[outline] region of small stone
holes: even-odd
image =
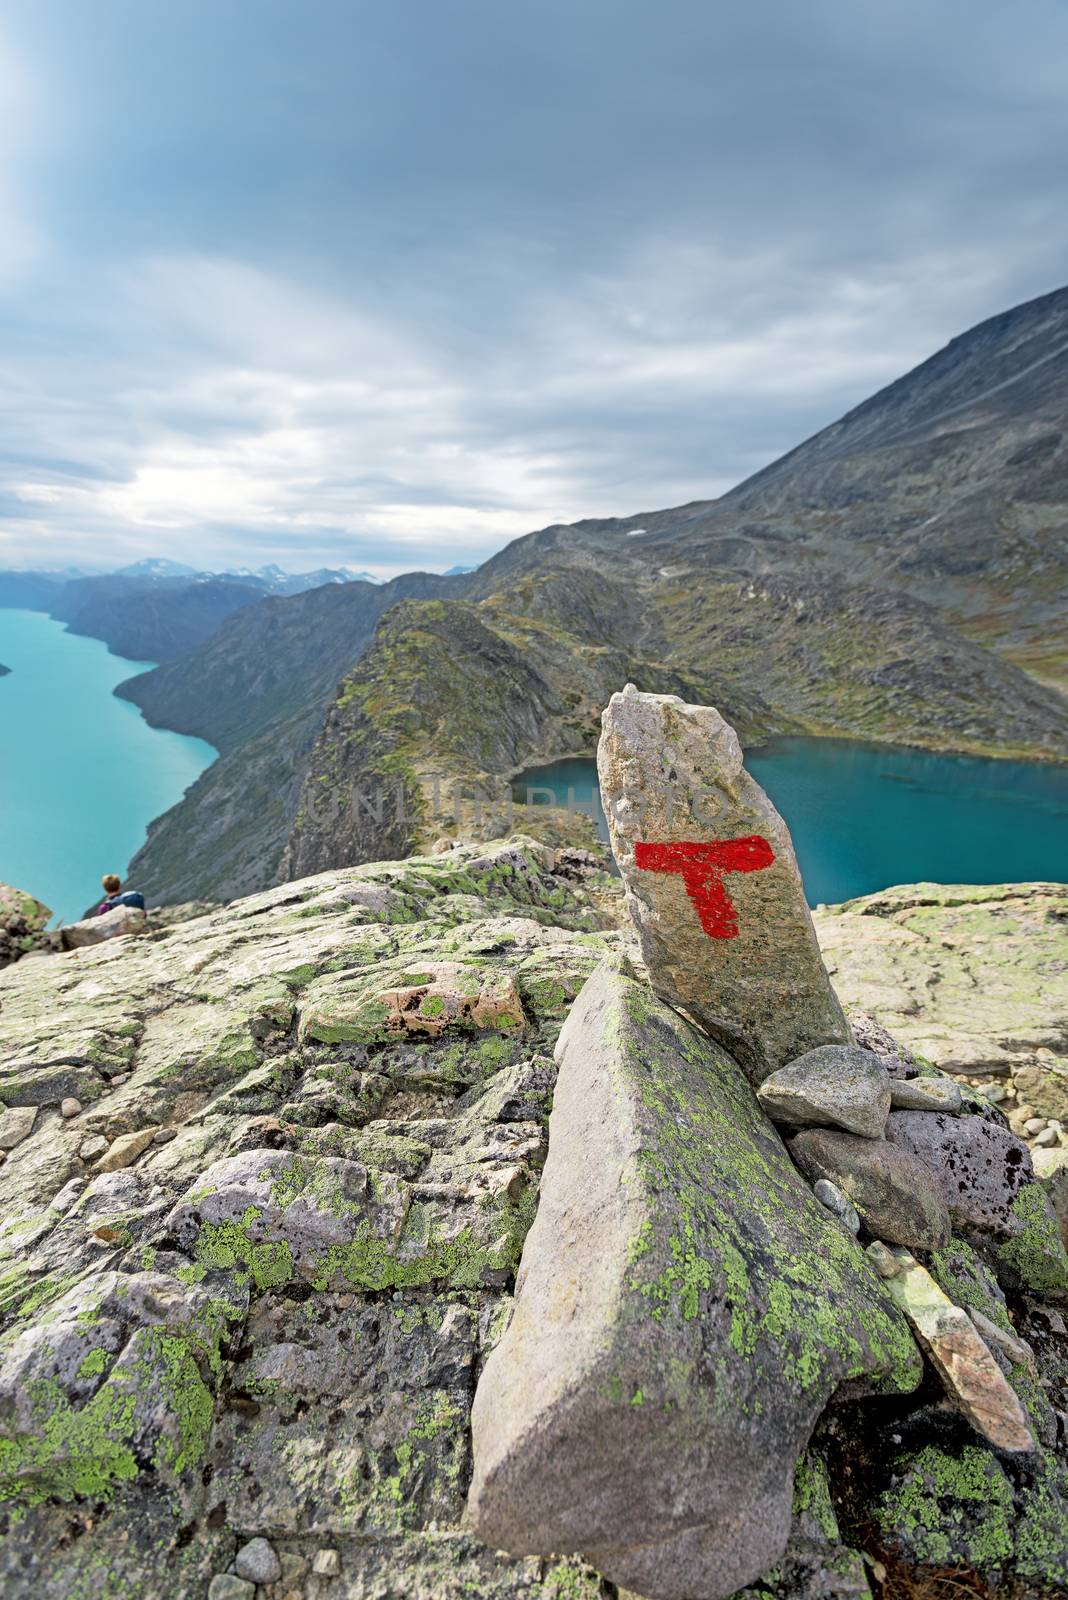
[[[890,1278],[895,1276],[901,1271],[901,1264],[893,1252],[882,1240],[873,1239],[867,1247],[867,1254],[879,1275],[884,1278]]]
[[[114,1171],[130,1166],[153,1141],[158,1128],[154,1126],[140,1131],[119,1135],[109,1147],[107,1153],[100,1158],[95,1165],[94,1172],[101,1173]]]
[[[341,1569],[339,1552],[332,1548],[322,1548],[316,1552],[312,1562],[312,1571],[316,1576],[331,1578],[338,1576]]]
[[[61,1116],[66,1119],[72,1118],[78,1115],[82,1109],[82,1105],[80,1101],[73,1097],[68,1097],[62,1100],[60,1107]]]
[[[212,1577],[208,1590],[208,1600],[255,1600],[255,1585],[229,1573],[219,1573]]]
[[[980,1092],[986,1100],[994,1104],[1002,1103],[1008,1096],[1008,1091],[1001,1085],[995,1083],[981,1088]]]
[[[1034,1107],[1029,1104],[1022,1103],[1018,1103],[1014,1109],[1013,1115],[1015,1119],[1025,1122],[1036,1114]]]
[[[110,1078],[110,1083],[112,1087],[120,1086],[129,1080],[131,1074],[127,1072],[118,1074]]]
[[[858,1234],[860,1227],[860,1218],[855,1206],[837,1185],[826,1179],[818,1179],[814,1186],[815,1197],[829,1210],[839,1218],[851,1233]]]
[[[902,1270],[886,1281],[890,1294],[909,1320],[920,1344],[928,1354],[950,1399],[967,1419],[996,1449],[1011,1452],[1034,1451],[1035,1442],[1018,1398],[967,1313],[949,1299],[926,1270],[905,1249],[894,1250]]]
[[[974,1308],[969,1308],[968,1314],[977,1330],[986,1343],[997,1347],[1014,1363],[1030,1364],[1030,1351],[1018,1338],[1002,1329],[982,1312]]]
[[[161,1145],[174,1140],[177,1136],[178,1129],[171,1127],[161,1127],[156,1132],[153,1141],[154,1144]]]
[[[0,1150],[9,1151],[17,1147],[32,1131],[37,1115],[37,1106],[21,1106],[6,1108],[0,1115]]]
[[[1024,1131],[1028,1134],[1033,1136],[1046,1130],[1046,1119],[1035,1116],[1027,1119],[1023,1122]]]
[[[1036,1134],[1033,1141],[1035,1146],[1041,1148],[1047,1148],[1056,1147],[1059,1141],[1057,1131],[1050,1127],[1046,1127]]]
[[[93,1161],[108,1149],[108,1140],[102,1135],[94,1135],[85,1139],[79,1147],[78,1154],[83,1161]]]
[[[246,1543],[237,1553],[234,1564],[235,1571],[238,1576],[252,1583],[265,1585],[273,1583],[281,1576],[282,1568],[278,1556],[269,1541],[262,1537],[255,1537]]]
[[[766,1078],[757,1090],[759,1101],[773,1121],[795,1127],[833,1127],[874,1140],[882,1136],[891,1102],[891,1087],[886,1065],[872,1052],[853,1045],[825,1045],[800,1056]]]
[[[935,1111],[958,1115],[962,1107],[962,1098],[959,1085],[950,1078],[920,1078],[892,1080],[890,1086],[891,1105],[894,1109]]]

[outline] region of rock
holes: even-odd
[[[909,1079],[894,1079],[889,1087],[891,1108],[904,1110],[939,1111],[949,1114],[958,1114],[962,1108],[962,1097],[959,1085],[949,1077],[918,1077]]]
[[[603,714],[598,766],[603,807],[616,857],[653,986],[668,1002],[692,1013],[709,1033],[732,1051],[754,1082],[818,1045],[851,1042],[849,1029],[822,964],[788,830],[768,798],[744,768],[736,732],[710,707],[690,706],[675,697],[639,693],[630,685],[613,696]]]
[[[899,1042],[943,1071],[953,1074],[1027,1073],[1026,1083],[1040,1051],[1054,1049],[1064,1069],[1064,975],[1068,954],[1068,889],[1064,884],[1035,883],[971,886],[922,883],[891,888],[818,912],[814,919],[828,971],[843,1004],[875,1014]],[[1052,1057],[1039,1073],[1055,1065]]]
[[[79,1147],[78,1154],[83,1161],[92,1161],[108,1149],[108,1140],[102,1135],[94,1135],[85,1139]]]
[[[357,1261],[385,1256],[398,1241],[408,1208],[408,1186],[390,1174],[369,1172],[360,1162],[330,1157],[306,1158],[284,1151],[253,1149],[213,1163],[170,1213],[166,1225],[182,1247],[217,1265],[245,1265],[263,1285],[283,1283],[300,1271],[321,1278],[322,1287],[336,1275],[357,1272]]]
[[[208,1600],[255,1600],[255,1585],[239,1576],[227,1573],[219,1573],[212,1577],[208,1590]]]
[[[1024,1132],[1033,1136],[1043,1132],[1046,1128],[1046,1118],[1034,1116],[1026,1119],[1023,1124]]]
[[[338,1550],[331,1548],[320,1548],[312,1559],[312,1572],[319,1577],[332,1578],[339,1576],[341,1569],[340,1556]]]
[[[37,1115],[37,1106],[24,1107],[14,1106],[0,1111],[0,1149],[7,1151],[13,1150],[32,1132]]]
[[[1020,1402],[965,1311],[950,1300],[926,1270],[904,1248],[895,1250],[902,1271],[886,1281],[890,1293],[907,1317],[940,1377],[950,1399],[975,1428],[998,1449],[1007,1452],[1029,1452],[1036,1446]]]
[[[894,1145],[832,1130],[812,1129],[800,1132],[789,1141],[790,1154],[811,1182],[824,1177],[842,1189],[855,1205],[867,1230],[883,1240],[924,1250],[941,1248],[950,1241],[950,1218],[935,1177],[917,1157]]]
[[[107,1173],[131,1166],[148,1146],[152,1144],[157,1130],[155,1126],[134,1132],[118,1135],[96,1163],[93,1170],[97,1173]]]
[[[271,1584],[281,1576],[282,1567],[274,1548],[268,1540],[262,1537],[256,1537],[241,1547],[237,1553],[234,1564],[236,1575],[253,1584]]]
[[[970,1306],[968,1314],[977,1331],[987,1345],[1001,1350],[1010,1362],[1027,1364],[1030,1360],[1030,1353],[1025,1345],[1018,1339],[1001,1328],[980,1310]]]
[[[1007,1274],[1019,1283],[1038,1292],[1068,1293],[1068,1264],[1051,1203],[1041,1185],[1035,1182],[1031,1154],[1026,1144],[1003,1125],[995,1114],[958,1116],[894,1111],[887,1121],[887,1139],[920,1159],[936,1179],[956,1231],[970,1238],[999,1241],[995,1252],[1000,1276]]]
[[[1059,1143],[1057,1131],[1050,1127],[1045,1127],[1036,1133],[1032,1144],[1039,1149],[1056,1147]]]
[[[63,926],[60,930],[61,946],[66,950],[72,950],[104,942],[112,938],[144,933],[147,923],[145,912],[135,907],[122,905],[105,914],[92,916],[82,921]]]
[[[559,1066],[539,1208],[524,1248],[512,1318],[485,1363],[473,1407],[474,1470],[468,1505],[473,1528],[489,1545],[521,1554],[577,1550],[612,1582],[647,1596],[718,1599],[754,1579],[782,1555],[789,1529],[792,1468],[826,1399],[844,1378],[868,1386],[910,1389],[918,1376],[915,1347],[858,1248],[803,1184],[735,1062],[624,971],[603,964],[582,991],[559,1038]]]
[[[1068,1146],[1041,1148],[1032,1152],[1033,1171],[1038,1179],[1047,1180],[1068,1169]]]
[[[12,964],[23,956],[47,947],[49,937],[44,930],[52,915],[51,910],[32,896],[8,885],[0,883],[0,969]]]
[[[884,1063],[872,1052],[850,1045],[826,1045],[811,1051],[773,1072],[758,1088],[758,1099],[773,1121],[795,1127],[831,1126],[875,1140],[882,1136],[891,1102],[890,1080]]]
[[[60,1106],[60,1112],[64,1119],[70,1119],[78,1115],[82,1109],[82,1105],[80,1101],[72,1097],[68,1097],[63,1099]]]
[[[884,1278],[894,1277],[901,1269],[901,1265],[893,1251],[882,1240],[874,1239],[867,1245],[867,1254],[879,1275]]]
[[[860,1227],[860,1219],[856,1209],[846,1195],[834,1184],[824,1179],[819,1179],[814,1186],[814,1193],[821,1204],[838,1217],[852,1234],[858,1234]]]
[[[1062,1241],[1068,1248],[1068,1147],[1036,1149],[1033,1154],[1034,1169],[1036,1176],[1041,1182],[1056,1215]]]

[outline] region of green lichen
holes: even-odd
[[[200,1229],[195,1249],[196,1262],[205,1269],[237,1269],[238,1281],[249,1278],[258,1293],[279,1287],[291,1280],[295,1273],[291,1249],[285,1241],[254,1241],[247,1231],[248,1223],[242,1226],[234,1222],[223,1222],[218,1224],[204,1223]]]
[[[1056,1219],[1042,1184],[1035,1182],[1023,1187],[1011,1205],[1012,1213],[1021,1230],[997,1249],[998,1260],[1020,1278],[1026,1286],[1040,1294],[1068,1294],[1068,1256],[1060,1236]]]
[[[1012,1529],[1013,1491],[992,1451],[980,1445],[965,1445],[957,1455],[929,1444],[901,1463],[902,1480],[883,1493],[876,1505],[876,1520],[890,1543],[899,1546],[909,1559],[928,1565],[960,1565],[983,1569],[998,1566],[1012,1555],[1014,1544]]]

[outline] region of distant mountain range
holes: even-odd
[[[72,568],[64,571],[0,571],[0,608],[42,609],[67,624],[72,632],[102,639],[113,652],[133,661],[169,662],[204,644],[231,613],[273,595],[292,596],[320,587],[358,582],[373,585],[382,581],[367,573],[347,568],[322,568],[294,575],[273,564],[254,569],[237,569],[220,573],[204,572],[167,558],[151,557],[105,573],[84,573]]]
[[[154,827],[131,872],[157,898],[231,897],[288,875],[405,850],[434,832],[426,801],[430,774],[481,785],[540,760],[594,748],[599,707],[624,680],[716,703],[750,742],[778,732],[835,735],[997,755],[1068,758],[1068,660],[1064,622],[1068,567],[1068,289],[988,320],[722,499],[627,517],[552,526],[517,540],[473,572],[407,575],[376,587],[359,581],[246,604],[198,648],[121,688],[153,722],[208,738],[222,757]],[[353,789],[401,779],[421,798],[414,819],[380,823],[349,802]]]

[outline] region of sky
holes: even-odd
[[[981,319],[1067,282],[1068,6],[1059,0],[746,0],[116,0],[5,0],[0,30],[0,566],[112,566],[155,554],[210,568],[276,561],[292,571],[342,563],[378,574],[479,562],[514,536],[554,522],[634,513],[720,494]]]

